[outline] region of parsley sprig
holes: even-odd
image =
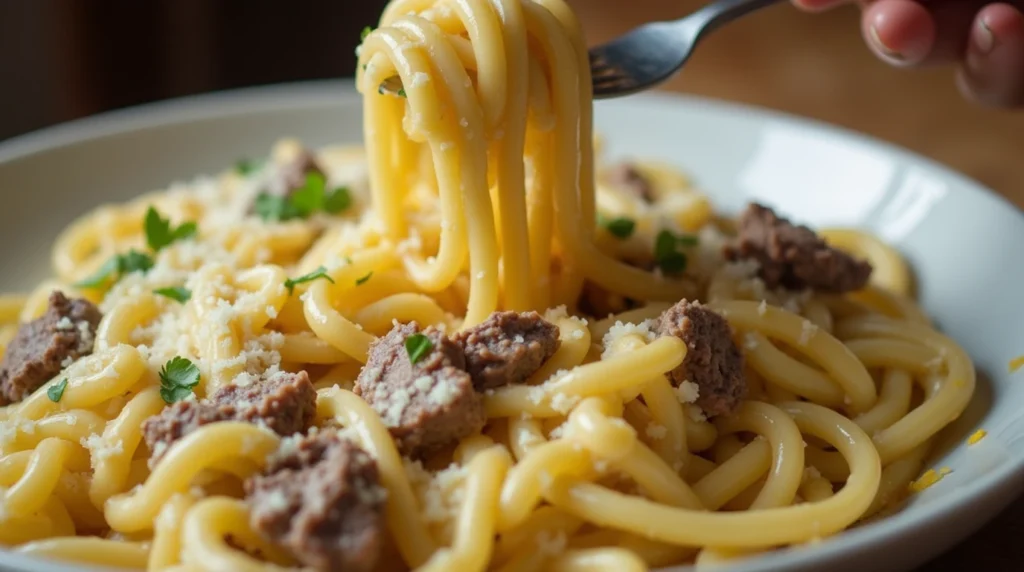
[[[662,230],[656,237],[654,252],[654,260],[657,266],[666,274],[679,274],[686,269],[688,262],[687,255],[679,250],[679,246],[696,246],[699,242],[696,236],[688,235],[676,235],[668,230]]]
[[[154,290],[155,294],[163,296],[181,303],[187,302],[191,297],[191,291],[182,286],[180,287],[167,287]]]
[[[128,253],[115,255],[105,263],[91,276],[73,285],[79,288],[97,289],[107,287],[118,281],[123,276],[137,271],[145,273],[153,267],[154,261],[150,255],[132,249]]]
[[[358,286],[362,285],[369,281],[373,274],[372,270],[370,272],[363,276],[359,278],[357,278],[355,283],[357,287]]]
[[[159,373],[161,387],[160,394],[164,401],[170,404],[187,399],[193,393],[193,389],[198,383],[200,379],[200,372],[197,366],[188,359],[179,356],[171,359],[165,364]]]
[[[613,236],[623,240],[628,239],[634,232],[636,224],[634,220],[623,217],[617,217],[606,222],[604,226]]]
[[[47,390],[47,395],[50,400],[55,403],[60,401],[68,385],[68,379],[65,378],[60,381],[50,386]]]
[[[294,289],[297,285],[313,281],[322,278],[328,280],[331,284],[335,283],[334,279],[327,273],[326,267],[321,266],[309,273],[293,279],[290,278],[285,281],[285,286],[288,290],[290,295],[294,293]]]
[[[286,197],[262,193],[257,197],[253,210],[265,221],[286,221],[294,219],[305,219],[317,212],[325,212],[329,214],[336,214],[346,211],[353,202],[348,187],[341,186],[327,191],[325,176],[316,172],[306,173],[305,183]]]
[[[153,255],[132,249],[125,254],[117,254],[107,261],[91,276],[73,285],[79,288],[98,289],[109,287],[125,275],[135,272],[147,273],[154,265]],[[143,226],[147,244],[151,251],[155,253],[175,242],[193,237],[197,232],[197,224],[191,221],[172,227],[169,219],[163,218],[155,208],[150,206],[147,211],[143,222]]]
[[[433,348],[433,344],[429,338],[425,335],[420,333],[410,335],[405,341],[404,344],[411,363],[415,364],[429,353]]]
[[[248,176],[260,169],[262,165],[261,161],[246,159],[240,159],[235,164],[235,172],[244,177]]]
[[[197,231],[197,226],[195,222],[186,222],[176,227],[172,227],[169,219],[162,218],[155,208],[150,205],[145,217],[144,226],[147,242],[152,251],[157,252],[176,241],[193,237]]]

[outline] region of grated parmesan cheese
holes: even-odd
[[[656,440],[661,440],[666,437],[668,432],[667,428],[663,425],[658,424],[654,423],[650,423],[646,428],[645,433],[649,438]]]
[[[802,346],[806,346],[818,331],[818,326],[809,320],[804,320],[802,325],[801,334],[797,342]]]
[[[686,380],[673,390],[681,404],[691,404],[696,402],[699,397],[699,387],[696,383]]]
[[[978,429],[968,438],[967,443],[969,445],[975,445],[987,436],[987,432],[983,429]]]

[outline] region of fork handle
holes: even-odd
[[[693,26],[694,40],[698,40],[706,34],[731,21],[757,10],[782,2],[784,0],[718,0],[707,5],[683,19],[686,24]]]

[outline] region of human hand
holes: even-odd
[[[981,104],[1005,107],[1024,105],[1024,16],[1022,12],[1024,1],[1000,2],[981,0],[858,0],[862,9],[861,26],[865,41],[873,52],[885,62],[901,67],[917,67],[936,64],[957,66],[957,84],[966,97]],[[797,7],[809,11],[820,11],[851,2],[853,0],[793,0]]]

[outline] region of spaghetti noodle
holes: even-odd
[[[302,565],[302,556],[260,533],[242,487],[291,441],[237,416],[202,425],[158,452],[145,437],[143,424],[173,402],[215,404],[218,396],[280,372],[306,372],[317,392],[314,424],[323,432],[340,428],[373,458],[386,499],[380,570],[647,570],[682,563],[709,564],[826,538],[898,505],[921,471],[934,436],[963,411],[974,392],[973,362],[957,344],[935,330],[913,300],[907,265],[896,251],[858,230],[822,230],[823,238],[873,265],[872,283],[848,294],[768,287],[750,264],[730,263],[721,254],[734,225],[714,216],[706,198],[672,167],[640,161],[626,183],[595,161],[589,67],[580,25],[562,0],[394,0],[360,47],[357,86],[364,96],[366,148],[330,147],[309,157],[296,140],[280,141],[265,164],[186,182],[122,205],[102,206],[69,226],[54,247],[55,277],[28,294],[0,298],[3,343],[10,348],[23,325],[44,315],[52,290],[97,303],[103,312],[90,354],[72,359],[26,398],[0,409],[0,541],[17,552],[77,562],[153,570],[268,571]],[[484,428],[425,458],[410,461],[395,443],[387,415],[353,392],[377,343],[399,321],[456,333],[478,326],[497,310],[538,311],[557,328],[558,348],[524,382],[483,391]],[[669,381],[695,347],[670,335],[656,336],[656,319],[680,299],[697,300],[729,323],[745,359],[746,398],[729,414],[707,418],[692,384]],[[404,86],[399,96],[380,93],[377,86],[396,75]]]

